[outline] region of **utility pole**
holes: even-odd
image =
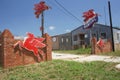
[[[112,43],[112,51],[114,52],[115,51],[114,46],[114,42],[113,34],[113,30],[112,26],[113,28],[112,23],[112,19],[111,12],[111,8],[110,1],[108,1],[109,14],[110,24],[111,33]]]
[[[41,15],[41,26],[42,38],[44,35],[44,12],[42,12]]]

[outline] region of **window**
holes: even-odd
[[[120,36],[119,37],[119,33],[117,33],[117,40],[119,40]]]
[[[94,33],[93,32],[92,37],[96,37],[96,34]]]
[[[63,38],[61,38],[61,42],[63,43]]]
[[[66,38],[66,42],[69,42],[69,40],[70,39]]]
[[[88,38],[88,36],[89,35],[85,34],[85,38]]]
[[[53,42],[56,42],[56,37],[54,37],[52,38]]]
[[[74,36],[74,41],[77,41],[77,35]]]
[[[101,33],[101,37],[104,39],[106,39],[106,33]]]

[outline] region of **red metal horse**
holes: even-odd
[[[42,42],[46,39],[44,38],[39,38],[33,37],[35,36],[31,33],[27,33],[27,38],[23,40],[25,41],[21,42],[23,41],[19,41],[15,44],[14,45],[15,48],[18,44],[19,45],[19,49],[22,50],[22,48],[24,48],[28,50],[33,52],[36,57],[37,57],[38,61],[40,61],[40,58],[39,53],[42,55],[44,55],[44,53],[41,49],[47,46]]]
[[[41,3],[35,4],[35,9],[34,7],[36,18],[39,18],[39,15],[44,11],[49,9],[50,7],[46,5],[44,1],[39,2]]]
[[[99,14],[95,13],[93,9],[92,9],[88,10],[88,11],[83,13],[83,17],[85,18],[84,21],[85,22],[89,20],[90,18],[94,18],[93,17],[98,15]]]

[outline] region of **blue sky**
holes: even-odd
[[[57,0],[57,2],[58,2],[68,10],[71,14],[75,16],[75,17],[72,16],[56,3],[55,0],[44,0],[48,6],[49,5],[52,8],[44,12],[45,18],[44,16],[45,22],[44,21],[45,32],[46,32],[52,36],[53,35],[62,34],[70,31],[80,26],[81,25],[83,25],[83,17],[82,19],[83,12],[84,12],[90,9],[93,9],[102,16],[99,17],[99,19],[98,23],[105,24],[109,25],[109,21],[108,6],[108,0]],[[0,0],[0,31],[3,31],[4,29],[8,29],[16,36],[25,36],[26,34],[26,32],[31,32],[37,36],[41,36],[40,28],[41,22],[41,16],[38,20],[35,16],[34,13],[35,12],[33,8],[34,8],[34,4],[38,3],[42,0]],[[113,25],[114,26],[120,27],[120,12],[119,7],[120,0],[110,0],[111,4],[112,13]],[[76,16],[77,18],[77,19],[75,18]]]

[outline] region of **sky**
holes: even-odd
[[[96,13],[100,14],[98,23],[103,24],[109,25],[111,23],[109,23],[108,4],[108,0],[43,0],[45,1],[47,5],[51,7],[51,9],[44,11],[44,24],[45,32],[52,36],[55,35],[66,33],[71,31],[82,25],[83,25],[83,16],[82,18],[83,12],[90,10],[88,9],[94,9]],[[34,34],[36,36],[41,36],[40,25],[41,27],[41,17],[40,17],[37,19],[34,14],[35,10],[34,9],[34,4],[38,3],[42,0],[0,0],[0,31],[2,31],[5,29],[9,29],[15,37],[16,36],[26,36],[26,32],[30,32]],[[112,18],[113,26],[118,27],[120,27],[120,11],[119,9],[120,5],[120,0],[109,0],[111,4]],[[62,7],[60,6],[61,4],[62,6]]]

